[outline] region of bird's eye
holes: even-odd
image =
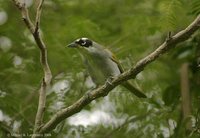
[[[84,38],[80,38],[82,39],[78,39],[74,42],[77,44],[81,46],[86,47],[92,46],[92,41],[88,39]]]
[[[86,41],[84,41],[80,44],[83,46],[86,45]]]

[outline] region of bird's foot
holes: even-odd
[[[114,85],[112,83],[112,81],[114,78],[114,76],[111,76],[107,78],[106,83],[110,85]]]

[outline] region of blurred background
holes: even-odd
[[[87,37],[109,48],[117,57],[124,68],[128,69],[141,59],[157,48],[166,39],[168,32],[172,32],[172,35],[181,30],[191,23],[200,12],[200,0],[87,0],[45,0],[41,20],[41,33],[48,50],[48,61],[53,74],[52,88],[47,93],[47,105],[45,115],[45,121],[47,121],[59,110],[72,104],[87,92],[89,92],[94,86],[87,74],[80,56],[76,50],[66,48],[66,45],[80,37]],[[146,67],[132,82],[150,98],[146,99],[139,99],[119,86],[110,92],[108,96],[94,101],[80,112],[67,119],[57,126],[55,130],[51,132],[51,137],[68,138],[122,138],[120,137],[129,138],[182,138],[187,137],[195,138],[200,137],[200,67],[200,32],[198,32],[189,39],[157,60]],[[0,137],[9,137],[8,133],[24,134],[25,133],[32,133],[38,101],[38,89],[42,79],[43,73],[39,59],[39,50],[35,43],[31,34],[22,21],[20,12],[11,1],[0,0]],[[24,0],[30,11],[31,18],[34,19],[38,2],[33,0]]]

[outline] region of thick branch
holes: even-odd
[[[70,106],[61,110],[54,115],[40,130],[39,132],[42,133],[48,132],[52,130],[62,121],[68,117],[80,111],[81,110],[93,100],[103,96],[105,96],[114,88],[118,85],[127,80],[136,77],[137,74],[141,72],[144,68],[146,66],[150,63],[157,59],[158,57],[167,52],[172,48],[174,48],[177,44],[186,40],[196,31],[199,29],[200,25],[200,14],[189,26],[175,35],[173,36],[170,35],[163,44],[162,44],[154,51],[144,58],[138,62],[137,63],[134,67],[120,75],[114,79],[109,83],[105,83],[104,85],[79,99],[79,100]]]
[[[42,82],[39,91],[39,99],[38,108],[35,120],[34,133],[37,133],[42,124],[45,109],[46,97],[46,91],[50,84],[52,76],[51,71],[48,64],[47,57],[47,52],[46,47],[43,41],[39,32],[40,18],[41,14],[42,6],[44,0],[41,0],[39,3],[36,13],[36,21],[35,26],[32,22],[29,15],[28,10],[26,7],[26,5],[21,3],[17,0],[12,0],[21,12],[23,21],[24,21],[28,29],[29,29],[33,36],[39,49],[40,49],[40,62],[41,62],[44,73],[43,81]]]

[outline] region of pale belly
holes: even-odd
[[[96,85],[100,85],[104,84],[106,80],[110,77],[118,76],[120,73],[120,71],[116,63],[111,60],[112,59],[96,58],[95,62],[94,60],[90,58],[90,59],[86,61],[86,66],[93,81]]]

